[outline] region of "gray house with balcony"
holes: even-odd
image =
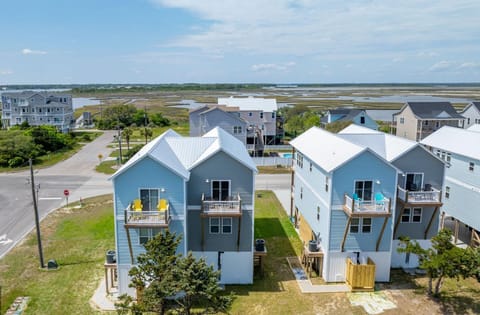
[[[171,130],[164,133],[147,144],[112,176],[114,196],[115,239],[117,255],[116,268],[118,272],[118,280],[119,292],[134,295],[134,290],[128,287],[130,280],[127,272],[136,264],[136,257],[145,250],[143,244],[156,235],[166,229],[183,236],[177,252],[184,255],[191,251],[197,257],[202,257],[220,273],[219,282],[223,284],[251,284],[253,280],[254,189],[257,170],[243,143],[221,128],[217,127],[200,137],[183,137]]]
[[[10,126],[19,125],[25,122],[32,126],[45,125],[51,125],[56,127],[60,132],[67,132],[71,129],[73,121],[73,116],[72,95],[63,93],[24,91],[22,92],[12,92],[2,93],[2,127],[9,128]]]
[[[399,238],[405,236],[418,241],[422,247],[427,248],[431,246],[430,238],[437,234],[440,226],[440,219],[442,203],[442,189],[445,166],[442,160],[424,148],[420,143],[355,125],[351,125],[339,132],[339,136],[354,143],[371,149],[384,158],[400,171],[397,183],[396,206],[393,224],[392,245],[392,267],[401,267],[410,268],[418,266],[418,256],[398,253]]]

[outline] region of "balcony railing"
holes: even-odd
[[[239,193],[235,196],[230,196],[225,200],[215,200],[210,197],[206,196],[202,193],[202,216],[241,216],[241,199]]]
[[[165,211],[157,211],[159,210],[151,211],[135,211],[129,206],[125,211],[125,224],[129,227],[152,227],[167,228],[169,224],[171,219],[170,215],[170,211],[168,207]]]
[[[397,196],[400,201],[404,203],[419,204],[429,204],[427,203],[436,204],[441,203],[441,191],[430,187],[430,190],[414,191],[409,191],[399,186],[397,188]]]
[[[371,217],[378,216],[391,216],[391,200],[388,198],[382,196],[382,198],[377,198],[377,200],[370,200],[354,199],[345,193],[344,198],[344,203],[343,208],[346,214],[352,217],[371,216]]]

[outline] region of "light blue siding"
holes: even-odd
[[[353,118],[353,123],[360,126],[366,127],[371,129],[376,130],[378,129],[378,124],[366,114],[364,113],[358,115]],[[361,117],[363,117],[365,118],[365,122],[363,123],[361,123]]]
[[[337,209],[341,209],[344,203],[344,193],[352,195],[354,190],[354,184],[356,180],[369,180],[373,181],[373,194],[379,192],[383,194],[386,198],[390,198],[392,203],[391,210],[394,216],[394,211],[396,184],[396,169],[370,152],[366,151],[338,169],[334,173],[332,181],[333,190],[332,201],[332,205]],[[348,234],[345,246],[345,250],[374,251],[379,234],[385,218],[374,218],[372,221],[372,232],[368,233]],[[340,250],[344,232],[347,221],[347,216],[343,211],[337,210],[332,211],[330,227],[330,250]],[[390,249],[392,234],[392,221],[391,217],[388,221],[382,237],[382,241],[379,248],[380,251],[389,251]]]
[[[113,179],[115,195],[115,208],[117,223],[116,238],[117,236],[117,255],[120,264],[131,263],[130,255],[124,223],[124,211],[133,200],[140,197],[139,188],[160,189],[164,188],[165,192],[160,192],[160,198],[166,198],[169,203],[171,216],[174,218],[184,219],[184,182],[182,178],[167,168],[148,157],[145,157],[127,170]],[[138,244],[138,229],[129,228],[134,256],[144,250],[142,245]],[[170,225],[169,230],[178,234],[183,234],[184,230],[183,222],[179,221],[173,221]],[[179,252],[184,252],[185,244],[185,240],[183,240],[179,247]]]

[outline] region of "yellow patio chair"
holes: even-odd
[[[168,201],[165,199],[160,199],[157,206],[158,211],[163,212],[167,211],[168,207]]]
[[[133,210],[137,212],[142,211],[143,207],[142,203],[140,199],[134,199],[133,202]]]

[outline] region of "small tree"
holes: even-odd
[[[175,300],[180,306],[180,313],[190,315],[191,310],[194,306],[204,309],[203,313],[215,313],[222,312],[226,313],[232,304],[233,299],[232,295],[221,295],[221,289],[218,284],[219,271],[214,271],[212,266],[208,266],[203,258],[198,260],[190,253],[186,256],[178,261],[176,276],[176,281],[179,292],[182,292],[182,297]]]
[[[432,247],[428,249],[422,248],[417,241],[412,241],[408,238],[401,238],[400,246],[397,250],[402,253],[412,253],[418,255],[419,259],[419,267],[423,269],[427,272],[428,280],[428,294],[438,296],[445,278],[454,278],[458,280],[459,278],[478,277],[480,274],[480,252],[471,248],[463,249],[456,246],[451,242],[452,233],[449,229],[444,229],[431,239]],[[435,285],[433,290],[433,283],[435,280]]]
[[[148,127],[145,127],[141,129],[141,136],[142,134],[145,138],[145,145],[148,141],[148,138],[151,137],[152,137],[153,133],[152,129]]]

